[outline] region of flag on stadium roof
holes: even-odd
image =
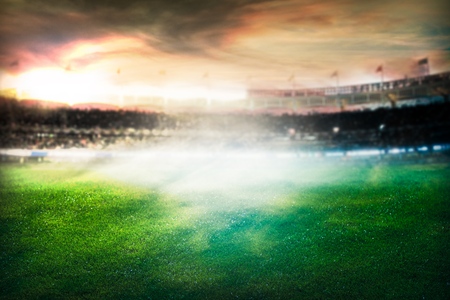
[[[428,64],[428,58],[422,58],[424,59],[420,59],[418,62],[419,65]]]
[[[376,70],[376,73],[384,71],[383,70],[383,66],[381,65],[379,65]]]
[[[337,70],[335,71],[331,74],[331,77],[337,77],[338,75],[338,71]]]
[[[121,73],[121,69],[119,67],[116,72],[118,73],[116,74],[120,74]]]

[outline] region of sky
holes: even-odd
[[[237,97],[243,89],[282,89],[336,86],[336,78],[330,76],[337,70],[340,85],[379,82],[381,74],[375,71],[382,64],[384,81],[421,75],[418,60],[428,58],[431,73],[450,72],[450,4],[445,0],[366,0],[215,0],[0,0],[0,76],[1,89],[16,88],[34,98],[59,98],[64,91],[79,99],[108,92],[139,95],[164,94],[174,97],[212,93]]]

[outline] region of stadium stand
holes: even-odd
[[[29,105],[29,102],[5,98],[0,98],[0,149],[26,149],[35,151],[53,149],[75,149],[113,150],[135,148],[163,149],[168,147],[191,150],[203,148],[211,151],[261,149],[287,151],[337,149],[348,151],[360,149],[379,149],[386,152],[399,147],[416,151],[423,149],[430,151],[437,145],[450,145],[450,104],[448,93],[449,73],[408,80],[387,82],[382,87],[378,84],[344,87],[341,92],[349,92],[345,106],[353,109],[335,110],[335,102],[330,101],[330,105],[321,106],[324,110],[317,110],[318,106],[314,105],[313,97],[323,97],[322,104],[327,102],[328,97],[335,97],[337,92],[330,88],[296,92],[291,95],[303,94],[307,102],[311,104],[309,111],[271,114],[270,108],[261,113],[225,113],[199,112],[169,113],[112,109],[83,109],[65,106],[50,106]],[[360,91],[374,91],[378,97],[368,94],[362,95]],[[389,104],[381,101],[383,97],[392,98]],[[370,100],[363,106],[359,105],[364,97]]]

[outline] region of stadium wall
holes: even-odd
[[[294,114],[304,114],[312,112],[323,113],[369,109],[373,109],[384,106],[392,106],[423,102],[434,102],[437,98],[445,100],[450,96],[450,72],[426,76],[368,84],[309,89],[273,90],[249,89],[245,99],[233,101],[221,101],[213,99],[192,99],[188,101],[183,101],[172,99],[143,98],[129,107],[139,110],[150,108],[154,111],[159,111],[168,113],[191,112],[226,113],[232,112],[247,113]]]

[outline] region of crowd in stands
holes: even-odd
[[[83,148],[112,150],[134,147],[177,147],[191,150],[202,147],[219,151],[223,149],[271,149],[332,148],[355,149],[375,147],[387,149],[394,147],[417,147],[441,143],[450,143],[450,102],[444,102],[410,107],[388,108],[380,108],[373,110],[321,114],[313,113],[305,115],[286,114],[279,116],[264,114],[197,114],[189,113],[173,115],[152,112],[83,110],[69,108],[47,109],[25,106],[16,100],[0,98],[0,148],[35,149],[60,149]]]

